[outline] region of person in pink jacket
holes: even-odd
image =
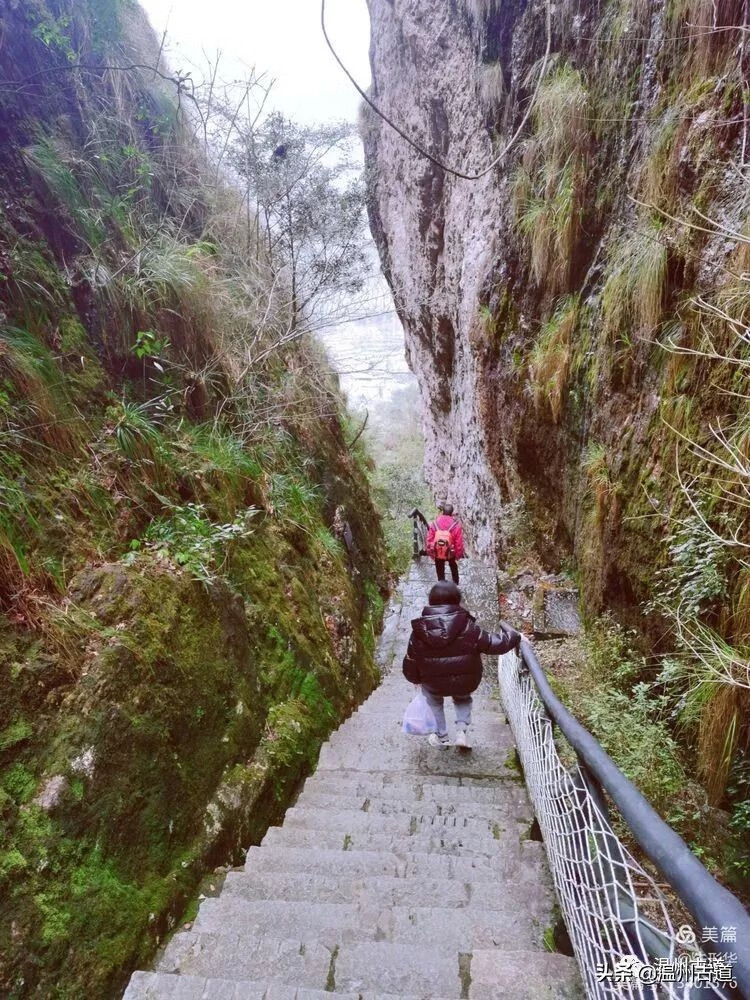
[[[445,580],[445,566],[448,561],[454,584],[458,585],[459,579],[458,560],[465,557],[462,524],[453,517],[453,506],[449,503],[444,503],[438,508],[443,512],[429,525],[426,541],[426,552],[435,562],[437,576],[438,580]]]

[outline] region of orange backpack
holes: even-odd
[[[451,532],[458,522],[454,520],[449,529],[438,529],[435,521],[434,551],[436,560],[451,560],[454,556],[454,544]]]

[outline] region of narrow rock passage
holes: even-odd
[[[124,1000],[288,1000],[311,1000],[329,995],[366,1000],[391,997],[503,1000],[559,1000],[582,996],[574,960],[544,949],[553,920],[554,898],[541,843],[528,838],[533,814],[513,762],[513,742],[499,702],[494,659],[486,661],[485,679],[475,697],[472,754],[433,749],[422,739],[401,734],[402,713],[414,690],[399,670],[413,618],[420,612],[435,576],[432,566],[426,560],[414,565],[390,608],[378,651],[384,682],[324,745],[317,768],[281,826],[269,830],[260,847],[250,848],[244,870],[230,872],[220,897],[204,900],[192,929],[174,936],[154,971],[134,974]],[[488,629],[498,623],[494,569],[472,562],[461,579],[465,604]]]

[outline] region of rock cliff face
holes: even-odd
[[[420,382],[427,442],[426,464],[436,496],[448,496],[472,519],[474,548],[483,553],[492,548],[500,496],[487,462],[478,395],[478,359],[470,344],[482,286],[495,258],[499,201],[497,179],[492,173],[477,184],[454,183],[441,169],[412,150],[395,132],[368,116],[366,127],[371,186],[370,217],[384,268],[407,333],[408,359]],[[493,149],[475,98],[475,48],[467,20],[449,5],[426,6],[416,1],[407,4],[372,3],[374,96],[418,141],[441,157],[456,159],[470,171],[486,162]]]
[[[478,181],[458,179],[420,155],[369,109],[363,117],[372,228],[407,336],[408,357],[422,387],[428,476],[436,494],[449,493],[469,523],[477,550],[508,549],[511,522],[523,511],[551,568],[575,555],[589,610],[608,605],[631,609],[650,596],[654,572],[667,561],[673,524],[691,508],[676,481],[676,448],[689,479],[706,471],[689,440],[713,449],[710,426],[735,426],[747,403],[727,395],[738,387],[737,329],[709,314],[720,302],[731,303],[732,319],[744,322],[748,294],[740,242],[724,229],[740,230],[747,216],[741,166],[747,138],[743,97],[747,71],[738,3],[556,3],[551,10],[550,57],[545,65],[546,5],[464,0],[429,5],[417,0],[371,0],[373,100],[420,144],[445,163],[465,173],[479,172],[502,150],[521,124],[520,135],[497,167]],[[689,351],[730,356],[724,365]],[[522,120],[544,69],[528,121]]]

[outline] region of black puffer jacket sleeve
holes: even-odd
[[[419,665],[416,657],[415,640],[413,634],[410,638],[406,654],[404,658],[402,667],[405,678],[412,684],[420,684],[420,676]]]
[[[512,649],[517,648],[520,643],[521,637],[520,633],[510,627],[503,624],[499,633],[489,633],[482,629],[478,646],[480,652],[490,654],[504,654]]]

